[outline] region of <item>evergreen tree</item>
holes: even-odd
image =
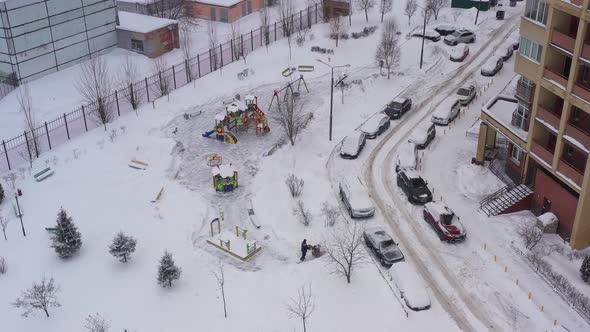
[[[160,260],[158,270],[158,278],[157,276],[158,284],[164,287],[172,287],[172,280],[176,280],[180,278],[181,272],[182,272],[180,268],[176,266],[171,253],[166,250],[164,254]]]
[[[2,183],[0,183],[0,205],[3,201],[5,196],[3,186],[2,188]]]
[[[119,259],[123,262],[127,262],[128,257],[134,252],[137,243],[136,239],[131,236],[126,235],[122,232],[120,232],[113,238],[113,243],[109,246],[109,250],[110,254]]]
[[[69,258],[79,250],[82,244],[81,235],[77,228],[73,222],[71,217],[68,216],[65,210],[61,208],[57,218],[56,230],[53,232],[51,237],[52,243],[51,247],[53,247],[60,258]]]
[[[585,257],[581,266],[580,270],[582,278],[584,281],[585,282],[589,282],[590,280],[590,256],[585,256]]]

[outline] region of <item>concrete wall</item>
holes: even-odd
[[[215,21],[222,21],[222,10],[227,11],[228,15],[228,22],[233,22],[245,16],[255,12],[264,7],[264,0],[245,0],[231,7],[225,7],[219,6],[196,2],[192,2],[190,6],[193,16],[204,19],[212,20],[212,10],[215,11]],[[247,5],[250,3],[251,7]],[[247,10],[251,8],[251,11]]]

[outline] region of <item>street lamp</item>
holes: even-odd
[[[428,10],[418,5],[416,6],[420,8],[425,12],[423,13],[424,19],[423,26],[422,43],[421,48],[420,65],[420,69],[422,69],[423,65],[424,44],[425,42],[425,30],[427,22],[427,14]]]
[[[350,64],[335,66],[333,66],[319,59],[317,59],[317,61],[331,68],[331,94],[330,111],[329,132],[329,139],[331,142],[332,138],[332,124],[333,104],[333,98],[334,78],[334,69],[338,68],[342,68],[346,67],[346,68],[350,67]]]
[[[17,206],[17,213],[20,220],[23,236],[27,237],[26,236],[26,234],[22,218],[22,213],[21,211],[18,196],[19,198],[19,192],[15,193],[15,197]]]

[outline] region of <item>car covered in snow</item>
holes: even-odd
[[[381,227],[374,227],[372,228],[367,228],[363,234],[364,240],[369,249],[371,249],[380,261],[383,266],[390,266],[397,262],[404,260],[404,256],[397,244]]]
[[[449,97],[442,101],[438,106],[434,113],[432,114],[431,119],[432,122],[437,125],[442,125],[446,126],[455,119],[458,115],[460,110],[461,104],[460,100],[455,97]]]
[[[446,36],[449,35],[453,33],[457,30],[455,27],[447,25],[440,25],[433,29],[437,32],[442,36]]]
[[[358,157],[364,146],[366,142],[366,135],[362,132],[358,130],[352,131],[352,133],[345,137],[340,148],[340,157],[347,159],[354,159]]]
[[[375,138],[385,131],[390,127],[390,119],[388,115],[381,112],[376,114],[371,117],[361,126],[360,130],[366,134],[367,139],[373,139]]]
[[[476,36],[474,32],[466,29],[459,29],[452,33],[452,34],[445,36],[444,41],[447,44],[453,46],[457,45],[461,43],[471,43],[475,42],[476,38]]]
[[[409,138],[408,142],[415,144],[417,149],[420,150],[425,149],[436,136],[436,129],[434,124],[430,122],[422,122],[413,130]]]
[[[470,50],[468,45],[463,45],[463,47],[459,48],[452,48],[449,57],[449,59],[454,62],[460,62],[464,61],[469,54]]]
[[[466,236],[466,232],[464,226],[460,223],[459,219],[451,209],[442,201],[433,201],[424,205],[423,214],[424,219],[435,231],[441,240],[449,242],[456,242],[465,240]]]
[[[384,112],[392,119],[399,119],[402,115],[410,110],[412,106],[412,101],[410,98],[402,97],[397,97],[386,106]]]
[[[456,93],[457,98],[463,106],[468,105],[474,98],[476,94],[476,89],[474,85],[464,85],[459,88]]]
[[[417,161],[417,149],[415,144],[408,142],[401,145],[398,153],[396,162],[395,171],[398,172],[405,169],[416,169]]]
[[[493,76],[501,70],[503,66],[503,62],[504,62],[501,57],[497,57],[493,56],[487,60],[484,64],[481,69],[481,75],[490,77]]]
[[[407,197],[409,202],[413,204],[425,204],[432,201],[432,194],[427,185],[427,181],[426,183],[415,170],[400,170],[397,174],[397,183],[398,187],[402,190]]]
[[[358,177],[351,177],[349,178],[343,178],[339,184],[339,191],[340,197],[351,217],[352,218],[364,218],[373,216],[375,212],[375,209],[366,188]]]
[[[514,52],[512,45],[503,45],[495,51],[493,56],[497,58],[502,58],[503,61],[508,61],[512,56]]]
[[[412,310],[417,311],[429,309],[431,305],[430,297],[425,283],[420,276],[408,262],[400,262],[391,266],[388,272],[391,279],[400,292],[403,299],[407,306]]]
[[[422,38],[423,34],[425,39],[430,40],[436,42],[440,40],[441,39],[441,35],[436,31],[430,28],[427,28],[424,30],[423,26],[419,26],[413,30],[412,35],[414,37],[418,37]]]

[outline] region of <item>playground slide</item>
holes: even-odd
[[[228,130],[226,130],[224,134],[225,137],[227,141],[231,144],[235,144],[239,141],[238,140],[234,133]]]
[[[214,132],[215,134],[215,130],[210,130],[212,131],[208,131],[201,135],[205,138],[209,138]]]
[[[252,202],[250,200],[250,208],[248,208],[248,215],[251,222],[258,230],[261,227],[259,222],[256,216],[252,206]]]

